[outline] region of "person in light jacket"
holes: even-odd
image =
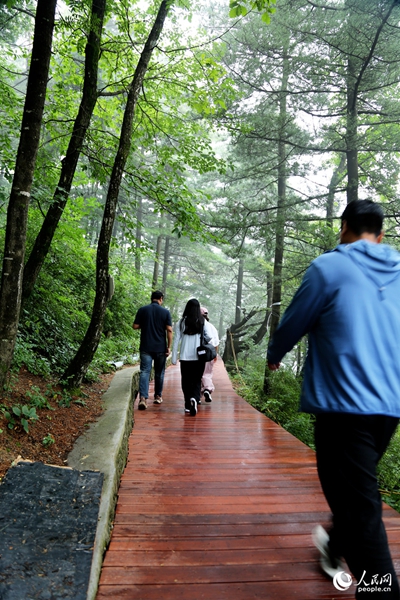
[[[214,392],[215,388],[213,381],[213,372],[214,362],[217,362],[218,358],[217,355],[214,360],[205,363],[204,373],[203,374],[201,384],[201,392],[204,396],[205,401],[209,403],[212,402],[212,393]],[[208,309],[205,307],[201,307],[201,313],[206,320],[212,332],[212,338],[210,342],[215,348],[218,354],[219,340],[218,331],[212,323],[210,323]]]
[[[179,354],[181,374],[181,382],[185,403],[185,411],[194,417],[197,413],[197,408],[200,401],[201,381],[204,370],[205,363],[199,360],[197,353],[197,348],[200,344],[202,330],[204,330],[204,341],[209,342],[212,336],[207,322],[201,314],[199,301],[193,297],[187,303],[181,319],[177,323],[175,328],[172,355],[172,364],[177,364],[178,350],[180,345],[180,354]]]

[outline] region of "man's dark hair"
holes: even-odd
[[[359,236],[363,233],[372,233],[378,236],[382,230],[384,214],[381,206],[370,200],[359,200],[350,202],[346,207],[341,217],[342,225],[345,220],[348,228],[355,234]]]
[[[163,299],[164,298],[164,294],[160,291],[153,291],[151,295],[151,301]]]

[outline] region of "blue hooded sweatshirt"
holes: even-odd
[[[311,263],[298,290],[283,317],[268,347],[268,362],[277,364],[305,334],[309,334],[309,348],[305,366],[300,408],[304,413],[335,412],[358,414],[377,414],[400,417],[400,254],[388,245],[361,240],[350,244],[341,244],[332,251],[322,255]]]

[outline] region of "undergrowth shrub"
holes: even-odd
[[[51,363],[44,357],[35,353],[35,344],[29,342],[20,334],[19,334],[16,341],[12,367],[14,371],[19,371],[22,365],[25,365],[28,371],[33,374],[45,377],[51,373]]]
[[[17,353],[14,362],[17,366],[23,361],[27,367],[36,359],[26,357],[30,349],[38,362],[40,358],[39,369],[46,363],[52,373],[61,373],[67,366],[82,341],[89,323],[95,290],[95,251],[89,247],[81,229],[74,222],[61,224],[55,235],[54,239],[30,297],[24,304],[21,314],[18,341],[24,359]],[[35,373],[41,374],[36,368]]]
[[[109,372],[113,369],[111,362],[122,361],[126,364],[132,364],[139,354],[139,338],[132,336],[106,337],[103,335],[98,348],[87,375],[87,379],[94,379],[96,371],[104,373]]]
[[[60,224],[30,298],[25,302],[21,313],[19,329],[13,361],[13,369],[18,370],[23,365],[34,374],[44,376],[62,374],[77,351],[85,335],[90,321],[95,292],[96,252],[75,220]],[[111,361],[129,362],[138,351],[139,335],[131,328],[138,306],[149,302],[149,295],[143,282],[126,259],[122,260],[116,248],[110,258],[110,270],[115,282],[115,292],[107,307],[100,344],[87,374],[87,379],[94,380],[99,374],[112,370]],[[31,231],[30,245],[35,236]]]
[[[383,500],[394,508],[400,513],[400,433],[399,428],[394,435],[386,451],[378,465],[378,478]]]

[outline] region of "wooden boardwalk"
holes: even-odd
[[[313,451],[250,406],[234,392],[220,359],[213,375],[216,387],[211,404],[201,404],[196,418],[184,413],[179,366],[167,368],[162,406],[150,404],[147,411],[135,411],[135,425],[130,438],[129,461],[122,478],[112,539],[104,560],[97,600],[292,600],[343,600],[354,597],[354,586],[347,591],[336,591],[334,584],[319,571],[317,550],[313,547],[310,533],[315,524],[329,525],[329,510],[319,486]],[[385,521],[396,567],[400,569],[400,514],[385,506]]]

